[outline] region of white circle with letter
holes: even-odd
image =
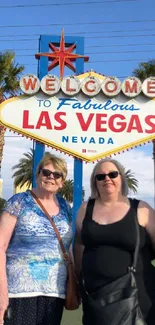
[[[141,91],[142,85],[141,81],[136,77],[132,76],[134,77],[130,76],[132,77],[127,77],[122,83],[122,92],[123,92],[125,96],[130,97],[135,97],[139,95]]]
[[[116,77],[105,77],[105,78],[102,83],[101,86],[103,93],[108,96],[111,97],[118,95],[121,90],[121,81]]]
[[[150,77],[146,79],[145,79],[142,85],[142,90],[144,94],[148,97],[153,98],[155,98],[155,77]]]
[[[65,93],[66,95],[73,96],[79,93],[81,85],[80,82],[76,76],[68,76],[64,78],[63,79],[61,82],[61,88],[64,94]]]
[[[60,88],[60,80],[54,75],[53,75],[50,74],[46,75],[42,78],[41,83],[41,88],[43,92],[49,95],[53,95],[59,92]]]
[[[36,75],[32,74],[28,74],[24,76],[20,79],[20,80],[19,84],[22,91],[26,94],[30,95],[34,94],[38,92],[40,88],[40,81],[38,77]]]
[[[91,97],[95,96],[100,92],[101,88],[101,87],[100,83],[96,77],[92,76],[88,77],[84,78],[84,79],[81,86],[82,92],[86,95]]]

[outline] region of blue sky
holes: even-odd
[[[16,62],[26,65],[24,73],[37,73],[37,62],[33,55],[38,52],[39,38],[40,34],[60,35],[63,27],[65,31],[65,35],[85,36],[85,52],[90,58],[89,63],[85,63],[85,71],[92,69],[97,72],[107,75],[113,75],[118,77],[122,80],[127,76],[131,75],[140,62],[149,60],[155,57],[155,18],[154,14],[155,10],[155,0],[135,0],[131,1],[123,0],[90,1],[86,0],[81,1],[73,0],[56,0],[52,2],[48,0],[28,1],[15,1],[1,0],[0,5],[0,51],[13,50],[16,54]],[[27,151],[33,145],[28,140],[24,140],[8,137],[8,133],[6,133],[3,164],[2,167],[2,176],[4,180],[4,185],[3,196],[6,198],[12,194],[11,166],[15,163],[17,163],[23,152]],[[146,177],[150,181],[144,186],[152,189],[152,190],[144,192],[140,188],[139,193],[152,204],[153,200],[153,177],[152,150],[152,145],[150,144],[136,149],[135,154],[141,156],[143,160],[145,171],[148,173],[147,166],[144,161],[150,162],[151,166],[149,172]],[[133,165],[131,154],[126,153],[121,159],[125,159],[128,168],[132,168],[142,187],[143,186],[142,175],[138,175],[139,167],[134,159]],[[8,162],[8,156],[9,152],[16,153],[15,158]],[[89,192],[89,185],[87,183],[88,190]]]

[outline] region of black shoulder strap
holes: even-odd
[[[88,219],[91,220],[92,219],[92,215],[95,202],[95,199],[90,198],[88,201],[86,210],[85,215],[85,217],[88,221]]]
[[[129,199],[131,207],[132,210],[135,223],[136,231],[136,244],[134,254],[132,266],[131,265],[130,270],[134,271],[135,273],[137,264],[139,250],[140,246],[140,237],[139,224],[137,216],[137,210],[139,202],[139,200],[133,199]]]

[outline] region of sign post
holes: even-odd
[[[82,202],[82,190],[83,164],[82,160],[81,160],[74,158],[74,179],[73,208],[73,217],[75,221],[77,211]],[[35,187],[36,183],[35,177],[36,171],[37,166],[40,160],[41,160],[44,153],[44,144],[43,144],[36,142],[35,145],[34,157],[33,166],[33,187]],[[40,45],[39,48],[39,52],[44,53],[48,53],[49,49],[49,43],[58,44],[60,43],[60,37],[56,36],[41,36],[39,41]],[[84,38],[82,37],[66,37],[66,43],[69,44],[75,44],[76,42],[76,52],[83,56],[84,56]],[[40,56],[40,61],[38,62],[39,66],[39,70],[38,75],[39,79],[41,79],[47,74],[48,70],[48,57],[46,56]],[[76,61],[76,66],[75,73],[77,74],[81,74],[84,70],[84,58],[77,58]],[[62,35],[64,39],[64,35],[62,34]]]
[[[41,160],[44,154],[44,147],[45,147],[43,143],[38,143],[40,142],[33,141],[34,147],[33,165],[32,182],[32,187],[36,187],[36,170],[40,160]],[[39,79],[42,79],[48,72],[48,58],[44,57],[41,57],[39,62],[38,63],[38,75]],[[48,50],[48,43],[44,40],[44,36],[40,36],[39,43],[39,51],[42,52],[47,52]]]
[[[82,202],[82,192],[83,168],[83,164],[82,160],[77,160],[75,157],[74,160],[74,183],[73,202],[73,221],[74,219],[73,226],[73,230],[75,230],[75,223],[77,212]],[[84,61],[81,57],[81,59],[77,59],[76,64],[76,70],[77,74],[81,74],[84,70]],[[77,46],[77,53],[84,55],[84,38],[80,38],[78,43]]]

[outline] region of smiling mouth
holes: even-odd
[[[50,185],[55,185],[55,183],[48,182],[44,182],[45,184]]]
[[[110,185],[114,185],[111,183],[105,183],[104,186]]]

